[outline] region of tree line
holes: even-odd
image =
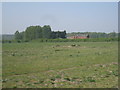
[[[37,39],[41,39],[41,41],[45,41],[43,40],[51,41],[51,40],[47,40],[49,39],[57,39],[52,41],[54,41],[59,40],[59,38],[64,38],[64,39],[71,36],[75,36],[81,34],[88,34],[89,36],[89,38],[117,38],[120,36],[120,33],[113,32],[109,33],[99,32],[78,32],[66,33],[65,29],[64,31],[52,31],[50,26],[48,25],[44,25],[43,27],[39,26],[31,26],[27,27],[25,31],[22,32],[16,31],[14,35],[15,39],[15,40],[20,41],[29,41]],[[111,41],[113,39],[109,40]],[[99,39],[101,40],[103,39]],[[114,39],[116,40],[118,39]],[[71,39],[70,41],[72,41]],[[80,41],[82,41],[81,39]]]
[[[74,32],[70,33],[67,33],[67,36],[70,37],[71,36],[75,36],[79,34],[89,34],[89,38],[118,38],[119,35],[120,37],[120,33],[112,32],[108,33],[100,32]]]
[[[44,25],[43,27],[39,26],[31,26],[27,27],[25,31],[21,32],[18,31],[18,29],[15,33],[15,39],[18,40],[23,40],[28,41],[36,39],[51,39],[62,38],[66,38],[66,31],[65,30],[63,31],[58,31],[54,32],[56,31],[51,31],[51,27],[48,25]]]

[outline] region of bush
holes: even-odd
[[[16,42],[21,43],[21,41],[19,40]]]
[[[91,38],[87,39],[41,39],[31,40],[34,42],[107,42],[116,41],[120,41],[120,38]],[[2,43],[10,43],[15,42],[20,43],[25,42],[29,42],[29,40],[23,40],[25,41],[21,40],[16,40],[18,41],[14,40],[2,40]]]

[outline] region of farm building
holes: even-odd
[[[89,38],[89,35],[87,34],[79,34],[72,36],[66,38],[69,39],[85,39]]]

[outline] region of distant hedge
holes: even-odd
[[[34,40],[32,41],[39,42],[107,42],[116,41],[120,41],[120,39],[116,38],[91,38],[87,39],[40,39]]]
[[[20,40],[2,40],[2,43],[17,43],[30,42],[107,42],[116,41],[120,41],[120,37],[119,39],[117,38],[90,38],[88,39],[41,39],[31,40],[33,41],[29,40],[31,41],[25,40],[26,41]]]

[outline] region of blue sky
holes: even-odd
[[[116,31],[117,33],[118,29],[118,3],[116,2],[55,2],[15,2],[5,2],[3,3],[2,4],[2,33],[5,34],[13,34],[16,30],[23,31],[27,28],[26,27],[33,25],[39,25],[41,26],[46,25],[50,25],[53,31],[61,30],[65,30],[68,32],[107,32],[105,33]]]

